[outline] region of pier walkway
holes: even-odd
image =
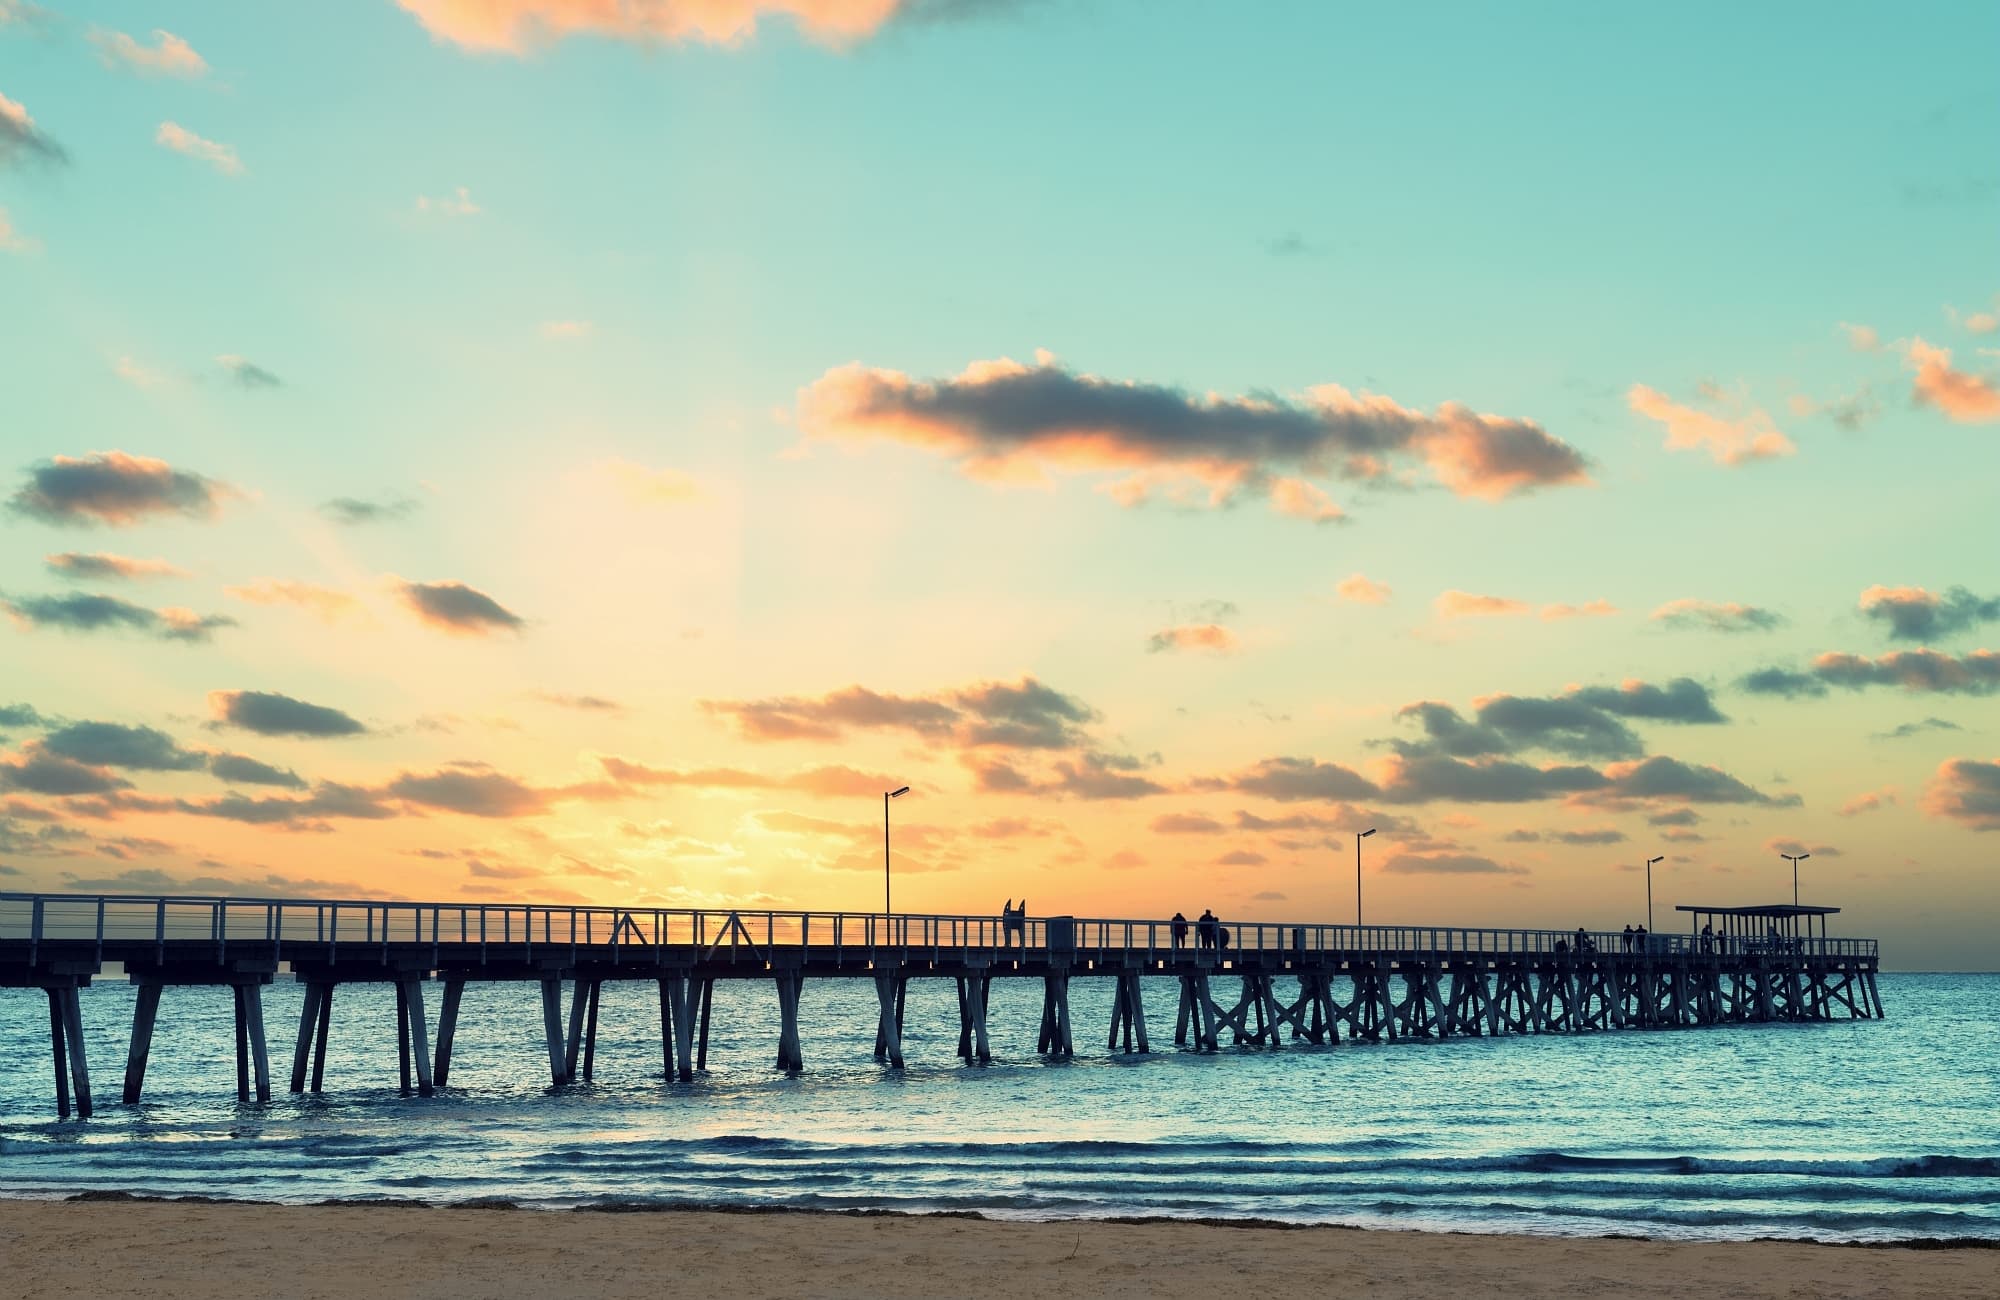
[[[959,1011],[958,1055],[969,1064],[991,1060],[986,1011],[995,979],[1040,981],[1043,1012],[1035,1051],[1054,1058],[1075,1054],[1070,988],[1077,978],[1102,980],[1110,999],[1107,1052],[1150,1052],[1143,977],[1178,981],[1174,1045],[1192,1050],[1428,1038],[1881,1017],[1875,940],[1827,937],[1828,907],[1698,908],[1696,918],[1729,917],[1723,933],[1653,934],[1637,945],[1623,932],[966,916],[0,893],[0,987],[46,992],[58,1114],[89,1116],[93,1105],[78,991],[115,964],[138,990],[121,1098],[140,1100],[159,1002],[167,987],[228,987],[234,1000],[238,1099],[269,1100],[272,1087],[261,989],[287,969],[306,989],[290,1070],[291,1091],[321,1091],[333,999],[341,984],[393,983],[402,1090],[427,1095],[448,1082],[460,999],[469,980],[534,983],[553,1084],[592,1078],[600,986],[610,979],[657,982],[665,1078],[684,1082],[705,1068],[715,980],[771,980],[775,1067],[804,1069],[799,993],[806,979],[871,979],[878,998],[875,1057],[901,1068],[905,989],[910,978],[953,979]],[[435,1035],[424,1003],[430,981],[442,983]]]

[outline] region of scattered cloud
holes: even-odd
[[[207,699],[219,724],[236,727],[259,735],[325,738],[364,734],[368,730],[360,721],[339,709],[308,703],[280,693],[246,690],[212,691]]]
[[[526,621],[484,593],[459,582],[451,581],[438,583],[402,582],[398,588],[399,595],[422,622],[438,630],[458,635],[476,636],[525,630]]]
[[[148,389],[159,387],[169,382],[168,377],[162,373],[144,365],[128,355],[119,357],[113,368],[117,377],[137,388]]]
[[[1378,869],[1390,874],[1437,874],[1450,875],[1483,874],[1519,875],[1527,874],[1525,867],[1505,864],[1477,854],[1458,852],[1391,852]]]
[[[1346,518],[1345,513],[1322,488],[1304,479],[1292,477],[1279,477],[1271,481],[1269,491],[1271,506],[1280,514],[1316,523],[1338,522]]]
[[[1953,421],[1961,423],[1989,423],[2000,419],[2000,387],[1989,377],[1953,368],[1951,350],[1931,345],[1918,336],[1903,347],[1907,365],[1914,372],[1913,397],[1917,403],[1934,407]]]
[[[1767,852],[1774,854],[1818,858],[1841,857],[1841,851],[1836,847],[1828,844],[1820,843],[1809,845],[1795,838],[1778,837],[1767,840],[1764,846]]]
[[[1563,798],[1604,805],[1653,802],[1765,804],[1787,806],[1798,801],[1796,796],[1772,798],[1717,768],[1690,764],[1663,755],[1613,763],[1602,770],[1580,765],[1538,766],[1507,758],[1484,758],[1475,762],[1444,754],[1427,754],[1414,757],[1392,756],[1380,793],[1386,801],[1401,803],[1448,801],[1471,803],[1517,803]]]
[[[236,354],[221,354],[214,360],[228,372],[233,382],[239,387],[250,390],[265,390],[283,386],[283,381],[274,373]]]
[[[51,731],[39,743],[47,752],[94,767],[147,771],[197,771],[208,766],[208,755],[182,748],[170,735],[154,728],[99,721],[78,721]]]
[[[1908,692],[1984,695],[2000,690],[2000,653],[1983,649],[1956,656],[1927,649],[1896,651],[1874,658],[1842,652],[1828,652],[1817,657],[1806,674],[1776,667],[1758,670],[1741,679],[1743,688],[1751,692],[1791,697],[1824,695],[1828,686],[1857,690],[1872,686],[1899,686]]]
[[[1836,811],[1841,817],[1851,817],[1881,810],[1888,807],[1899,805],[1901,801],[1901,793],[1894,785],[1877,790],[1864,792],[1846,799]]]
[[[1239,849],[1228,851],[1215,860],[1218,866],[1264,866],[1269,860],[1265,854],[1252,850]]]
[[[1872,738],[1885,740],[1904,739],[1932,732],[1958,732],[1964,730],[1959,724],[1933,716],[1914,721],[1902,723],[1885,732],[1874,733]]]
[[[23,105],[0,93],[0,167],[22,161],[33,161],[52,164],[67,163],[67,152],[41,129]]]
[[[1186,835],[1202,835],[1223,833],[1227,828],[1223,823],[1207,815],[1179,813],[1162,815],[1154,818],[1150,824],[1150,829],[1157,834]]]
[[[757,790],[788,789],[823,798],[878,797],[906,782],[887,775],[862,771],[843,765],[820,765],[785,774],[772,774],[737,768],[719,767],[687,769],[661,768],[612,756],[600,756],[598,761],[612,781],[635,788],[674,787],[715,790]]]
[[[209,755],[208,768],[211,774],[220,780],[234,783],[304,789],[307,783],[290,769],[283,769],[247,756],[226,752]]]
[[[332,623],[360,612],[360,603],[354,596],[342,591],[297,580],[260,579],[251,583],[224,587],[225,594],[235,599],[262,606],[290,606],[306,610],[323,621]]]
[[[21,254],[39,252],[42,246],[40,242],[21,233],[16,229],[5,207],[0,207],[0,251]]]
[[[80,457],[57,456],[29,468],[27,481],[9,498],[8,509],[15,514],[58,525],[132,525],[155,517],[173,515],[202,520],[214,517],[223,502],[242,495],[229,485],[178,469],[161,460],[109,450]]]
[[[1712,602],[1691,598],[1684,598],[1661,605],[1649,616],[1651,620],[1675,629],[1695,629],[1726,633],[1761,632],[1775,629],[1785,622],[1782,616],[1766,608],[1734,602]]]
[[[1950,758],[1941,763],[1924,793],[1922,806],[1927,815],[1957,822],[1974,831],[2000,831],[2000,760],[1982,760],[1970,758]]]
[[[0,758],[0,789],[58,797],[109,795],[131,788],[131,783],[107,770],[50,752],[39,744],[30,742],[18,755]]]
[[[1335,588],[1336,594],[1347,602],[1380,605],[1388,603],[1393,591],[1388,585],[1374,581],[1357,572],[1342,580]]]
[[[808,438],[855,446],[885,439],[945,456],[970,477],[995,482],[1044,483],[1052,472],[1125,475],[1105,488],[1121,504],[1135,505],[1159,494],[1186,505],[1230,505],[1246,492],[1275,497],[1281,508],[1330,503],[1279,483],[1306,475],[1367,482],[1390,478],[1399,464],[1422,463],[1446,487],[1463,496],[1497,499],[1544,487],[1589,481],[1582,454],[1532,422],[1478,413],[1452,402],[1429,414],[1328,384],[1298,397],[1196,395],[1162,384],[1116,381],[1071,371],[1043,353],[1032,367],[1006,359],[975,362],[959,375],[934,381],[854,364],[830,370],[798,395],[798,421]]]
[[[232,146],[207,139],[171,121],[161,123],[155,134],[155,142],[165,148],[189,156],[206,163],[225,175],[240,175],[245,169]]]
[[[1963,586],[1954,586],[1941,596],[1920,587],[1889,587],[1877,584],[1862,591],[1858,607],[1865,617],[1887,624],[1892,639],[1926,641],[1954,635],[2000,619],[2000,597],[1979,597]]]
[[[0,605],[22,626],[57,629],[68,632],[92,632],[119,629],[143,633],[163,640],[193,643],[208,641],[215,630],[238,625],[234,619],[220,615],[203,616],[183,607],[169,607],[156,610],[108,595],[81,592],[52,596],[0,597]]]
[[[334,523],[350,526],[399,521],[409,517],[420,509],[421,504],[418,500],[406,497],[377,501],[348,497],[337,497],[324,502],[318,507],[320,513]]]
[[[987,682],[925,696],[896,696],[854,685],[819,697],[785,696],[752,701],[702,700],[702,709],[730,720],[745,739],[760,741],[801,740],[835,741],[851,730],[899,730],[931,742],[967,749],[994,748],[1036,750],[1077,749],[1090,743],[1085,728],[1099,716],[1087,704],[1027,676],[1014,683]]]
[[[1796,448],[1761,408],[1730,418],[1673,402],[1667,395],[1644,385],[1634,385],[1627,393],[1628,404],[1635,413],[1664,425],[1667,434],[1666,447],[1670,450],[1705,449],[1717,463],[1731,466],[1795,454]]]
[[[1236,634],[1226,627],[1216,623],[1174,625],[1156,632],[1149,637],[1147,649],[1151,653],[1166,651],[1202,651],[1217,654],[1230,654],[1237,650],[1240,644]]]
[[[1879,333],[1876,329],[1866,325],[1841,322],[1839,328],[1845,335],[1852,351],[1865,353],[1879,351],[1882,345]]]
[[[1350,768],[1305,757],[1281,756],[1267,759],[1215,783],[1218,787],[1282,802],[1323,801],[1336,802],[1372,797],[1381,792],[1374,783]]]
[[[1524,615],[1531,611],[1527,602],[1488,595],[1475,594],[1453,589],[1443,592],[1434,600],[1434,610],[1440,619],[1453,620],[1471,617],[1490,617]]]
[[[564,319],[543,321],[539,328],[539,332],[544,339],[561,341],[582,339],[594,332],[594,324],[587,320]]]
[[[192,78],[202,77],[209,71],[206,61],[183,39],[159,28],[153,31],[154,44],[148,45],[123,32],[93,26],[86,37],[97,50],[101,61],[108,67],[122,68],[140,73]]]
[[[1557,621],[1585,617],[1604,617],[1617,615],[1620,611],[1608,601],[1600,598],[1592,600],[1580,605],[1557,603],[1542,606],[1537,615],[1543,621]]]
[[[1878,415],[1883,407],[1869,386],[1863,385],[1858,391],[1821,401],[1804,394],[1795,394],[1787,402],[1793,416],[1802,419],[1824,414],[1838,427],[1849,432],[1858,431]]]
[[[702,43],[733,46],[753,38],[763,17],[783,17],[816,43],[840,49],[870,36],[891,22],[940,22],[1018,7],[1025,0],[701,0],[697,3],[654,2],[614,3],[592,0],[396,0],[435,38],[475,52],[521,55],[573,36],[589,36],[648,44]]]
[[[442,197],[419,196],[415,201],[415,208],[418,213],[448,217],[465,217],[479,214],[483,209],[470,197],[468,188],[462,185],[456,187],[451,195]]]
[[[543,690],[529,691],[529,697],[554,706],[580,712],[614,714],[626,713],[625,706],[615,700],[595,695],[562,693]]]
[[[66,552],[44,556],[44,563],[49,570],[63,576],[79,580],[101,580],[118,581],[187,576],[186,571],[162,559],[141,559],[100,552],[94,553]]]

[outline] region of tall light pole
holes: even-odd
[[[906,785],[896,790],[884,793],[884,852],[885,892],[885,917],[892,913],[890,885],[890,822],[889,805],[891,800],[909,792],[910,787]]]
[[[1652,866],[1664,860],[1664,855],[1648,858],[1645,863],[1647,899],[1647,929],[1650,936],[1653,928],[1653,903],[1650,872]]]
[[[1799,862],[1810,858],[1811,853],[1805,853],[1794,855],[1781,853],[1781,857],[1791,862],[1794,885],[1794,905],[1797,906],[1799,901],[1799,892],[1797,866]]]
[[[1357,834],[1355,842],[1356,854],[1356,896],[1357,900],[1356,919],[1357,930],[1362,926],[1362,840],[1376,833],[1376,828],[1371,828]]]

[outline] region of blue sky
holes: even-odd
[[[212,515],[11,510],[0,570],[0,667],[48,725],[0,729],[26,765],[77,719],[164,730],[184,747],[224,744],[212,691],[261,690],[339,708],[368,724],[351,740],[240,734],[307,787],[376,791],[381,816],[248,823],[209,772],[118,769],[133,807],[15,781],[0,859],[37,887],[123,880],[858,906],[866,797],[771,786],[605,786],[604,757],[769,774],[839,764],[918,785],[910,905],[983,910],[1027,873],[1057,872],[1066,909],[1339,916],[1345,832],[1243,835],[1238,814],[1401,817],[1404,865],[1379,880],[1385,918],[1571,925],[1629,920],[1629,875],[1674,798],[1419,800],[1385,767],[1419,703],[1689,678],[1728,724],[1630,723],[1646,753],[1728,773],[1759,798],[1704,805],[1669,866],[1683,900],[1753,901],[1780,838],[1812,846],[1854,926],[1908,939],[1946,927],[1948,964],[1990,964],[1992,696],[1977,680],[1948,690],[1827,685],[1793,698],[1745,689],[1758,668],[1989,645],[2000,622],[1892,639],[1857,603],[1874,586],[2000,596],[1992,504],[2000,15],[1990,6],[1582,6],[1405,10],[1069,0],[889,15],[830,43],[750,0],[755,33],[720,43],[584,28],[495,50],[465,40],[444,5],[0,5],[0,94],[33,120],[0,136],[0,468],[26,486],[57,459],[122,451],[230,485]],[[1588,466],[1497,501],[1441,488],[1446,452],[1368,472],[1245,456],[1228,504],[1118,503],[1120,475],[1186,475],[1139,417],[1058,448],[967,368],[1009,357],[1067,399],[1175,392],[1197,422],[1207,394],[1327,419],[1318,385],[1381,395],[1434,436],[1441,405],[1527,423]],[[995,785],[995,748],[882,721],[758,735],[733,705],[828,698],[851,686],[905,701],[1030,678],[1090,716],[1065,745],[1014,752],[1026,789]],[[235,621],[196,644],[120,627],[79,629],[32,602],[92,590]],[[821,421],[807,395],[856,364],[945,385],[956,425],[915,402]],[[1278,756],[1341,766],[1382,792],[1259,806],[1241,776]],[[1634,409],[1634,388],[1791,454],[1726,463]],[[477,806],[396,795],[410,774],[473,770],[541,794]],[[518,625],[413,617],[408,584],[461,582],[519,616]],[[165,559],[181,573],[96,583],[49,569],[65,550]],[[1650,616],[1676,600],[1769,611],[1759,632],[1687,631]],[[1310,481],[1346,518],[1318,524],[1273,510],[1276,479]],[[1157,790],[1093,798],[1076,774],[1113,759]],[[1446,618],[1437,600],[1454,590],[1522,603],[1523,612]],[[999,485],[967,471],[966,439],[1044,486]],[[1229,832],[1160,832],[1159,819],[1197,809]],[[324,504],[349,497],[393,508],[346,526]],[[507,0],[493,11],[561,19],[567,0]],[[1474,763],[1583,761],[1532,744]],[[1364,574],[1393,592],[1383,605],[1342,598]],[[1544,620],[1539,611],[1603,601],[1616,613]],[[1205,455],[1237,456],[1231,427],[1213,430]]]

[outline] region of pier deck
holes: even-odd
[[[459,1001],[468,980],[536,983],[553,1085],[592,1077],[599,990],[606,980],[654,980],[659,986],[664,1076],[686,1081],[705,1068],[715,980],[760,979],[774,983],[775,1067],[804,1069],[798,994],[807,979],[872,979],[878,996],[877,1059],[899,1068],[907,980],[949,977],[957,985],[961,1059],[990,1061],[986,1008],[994,978],[1040,979],[1044,1004],[1036,1051],[1056,1058],[1075,1054],[1069,990],[1074,978],[1107,980],[1112,997],[1107,1051],[1151,1051],[1141,979],[1177,979],[1176,1047],[1215,1052],[1224,1043],[1262,1047],[1347,1041],[1705,1026],[1741,1022],[1880,1018],[1877,942],[1825,935],[1826,908],[1728,909],[1746,920],[1726,933],[1631,936],[1618,932],[1101,919],[661,909],[519,905],[0,893],[0,986],[46,991],[58,1114],[93,1109],[78,991],[114,963],[138,989],[122,1098],[139,1101],[159,1002],[167,986],[227,986],[235,1007],[238,1098],[268,1100],[272,1089],[261,989],[286,969],[307,988],[290,1073],[291,1091],[321,1090],[333,999],[341,983],[394,983],[402,1089],[427,1095],[448,1082]],[[426,983],[443,984],[435,1036],[425,1009]]]

